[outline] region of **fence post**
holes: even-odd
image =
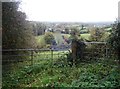
[[[51,49],[51,58],[53,61],[53,49]]]
[[[53,65],[53,49],[51,49],[51,68]]]
[[[108,53],[107,44],[105,42],[106,48],[106,59],[108,57]]]
[[[33,65],[33,50],[31,50],[31,65]]]

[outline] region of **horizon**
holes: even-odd
[[[28,20],[26,21],[35,22],[48,23],[114,23],[114,21],[102,21],[90,22],[76,22],[78,21],[74,22],[76,21],[71,22],[67,21],[35,21],[26,19]]]

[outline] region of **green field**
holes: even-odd
[[[85,34],[80,34],[81,36],[81,38],[89,40],[90,34],[88,33],[83,33]],[[61,34],[68,38],[71,36],[68,34]]]
[[[81,36],[84,40],[85,39],[89,40],[90,34],[86,33],[87,34],[81,34]]]

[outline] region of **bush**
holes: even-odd
[[[91,33],[90,40],[91,41],[104,41],[105,37],[104,39],[105,31],[103,29],[95,28],[94,28],[90,30],[90,35]]]
[[[46,43],[44,39],[44,35],[40,36],[36,36],[36,44],[38,49],[45,48],[46,47]]]
[[[114,26],[116,27],[113,27],[113,31],[110,36],[108,42],[110,46],[113,50],[113,52],[114,50],[117,55],[119,62],[120,65],[120,49],[119,51],[120,47],[120,21],[119,23],[115,23]]]
[[[54,39],[54,37],[52,33],[51,32],[47,32],[47,34],[46,32],[44,37],[46,44],[51,44]]]

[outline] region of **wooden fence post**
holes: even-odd
[[[33,50],[31,50],[31,65],[33,65]]]
[[[106,50],[106,58],[108,58],[108,51],[107,44],[105,42]]]
[[[53,61],[53,50],[51,48],[51,58]]]
[[[51,63],[51,68],[53,65],[53,49],[51,49],[51,58],[52,62]]]

